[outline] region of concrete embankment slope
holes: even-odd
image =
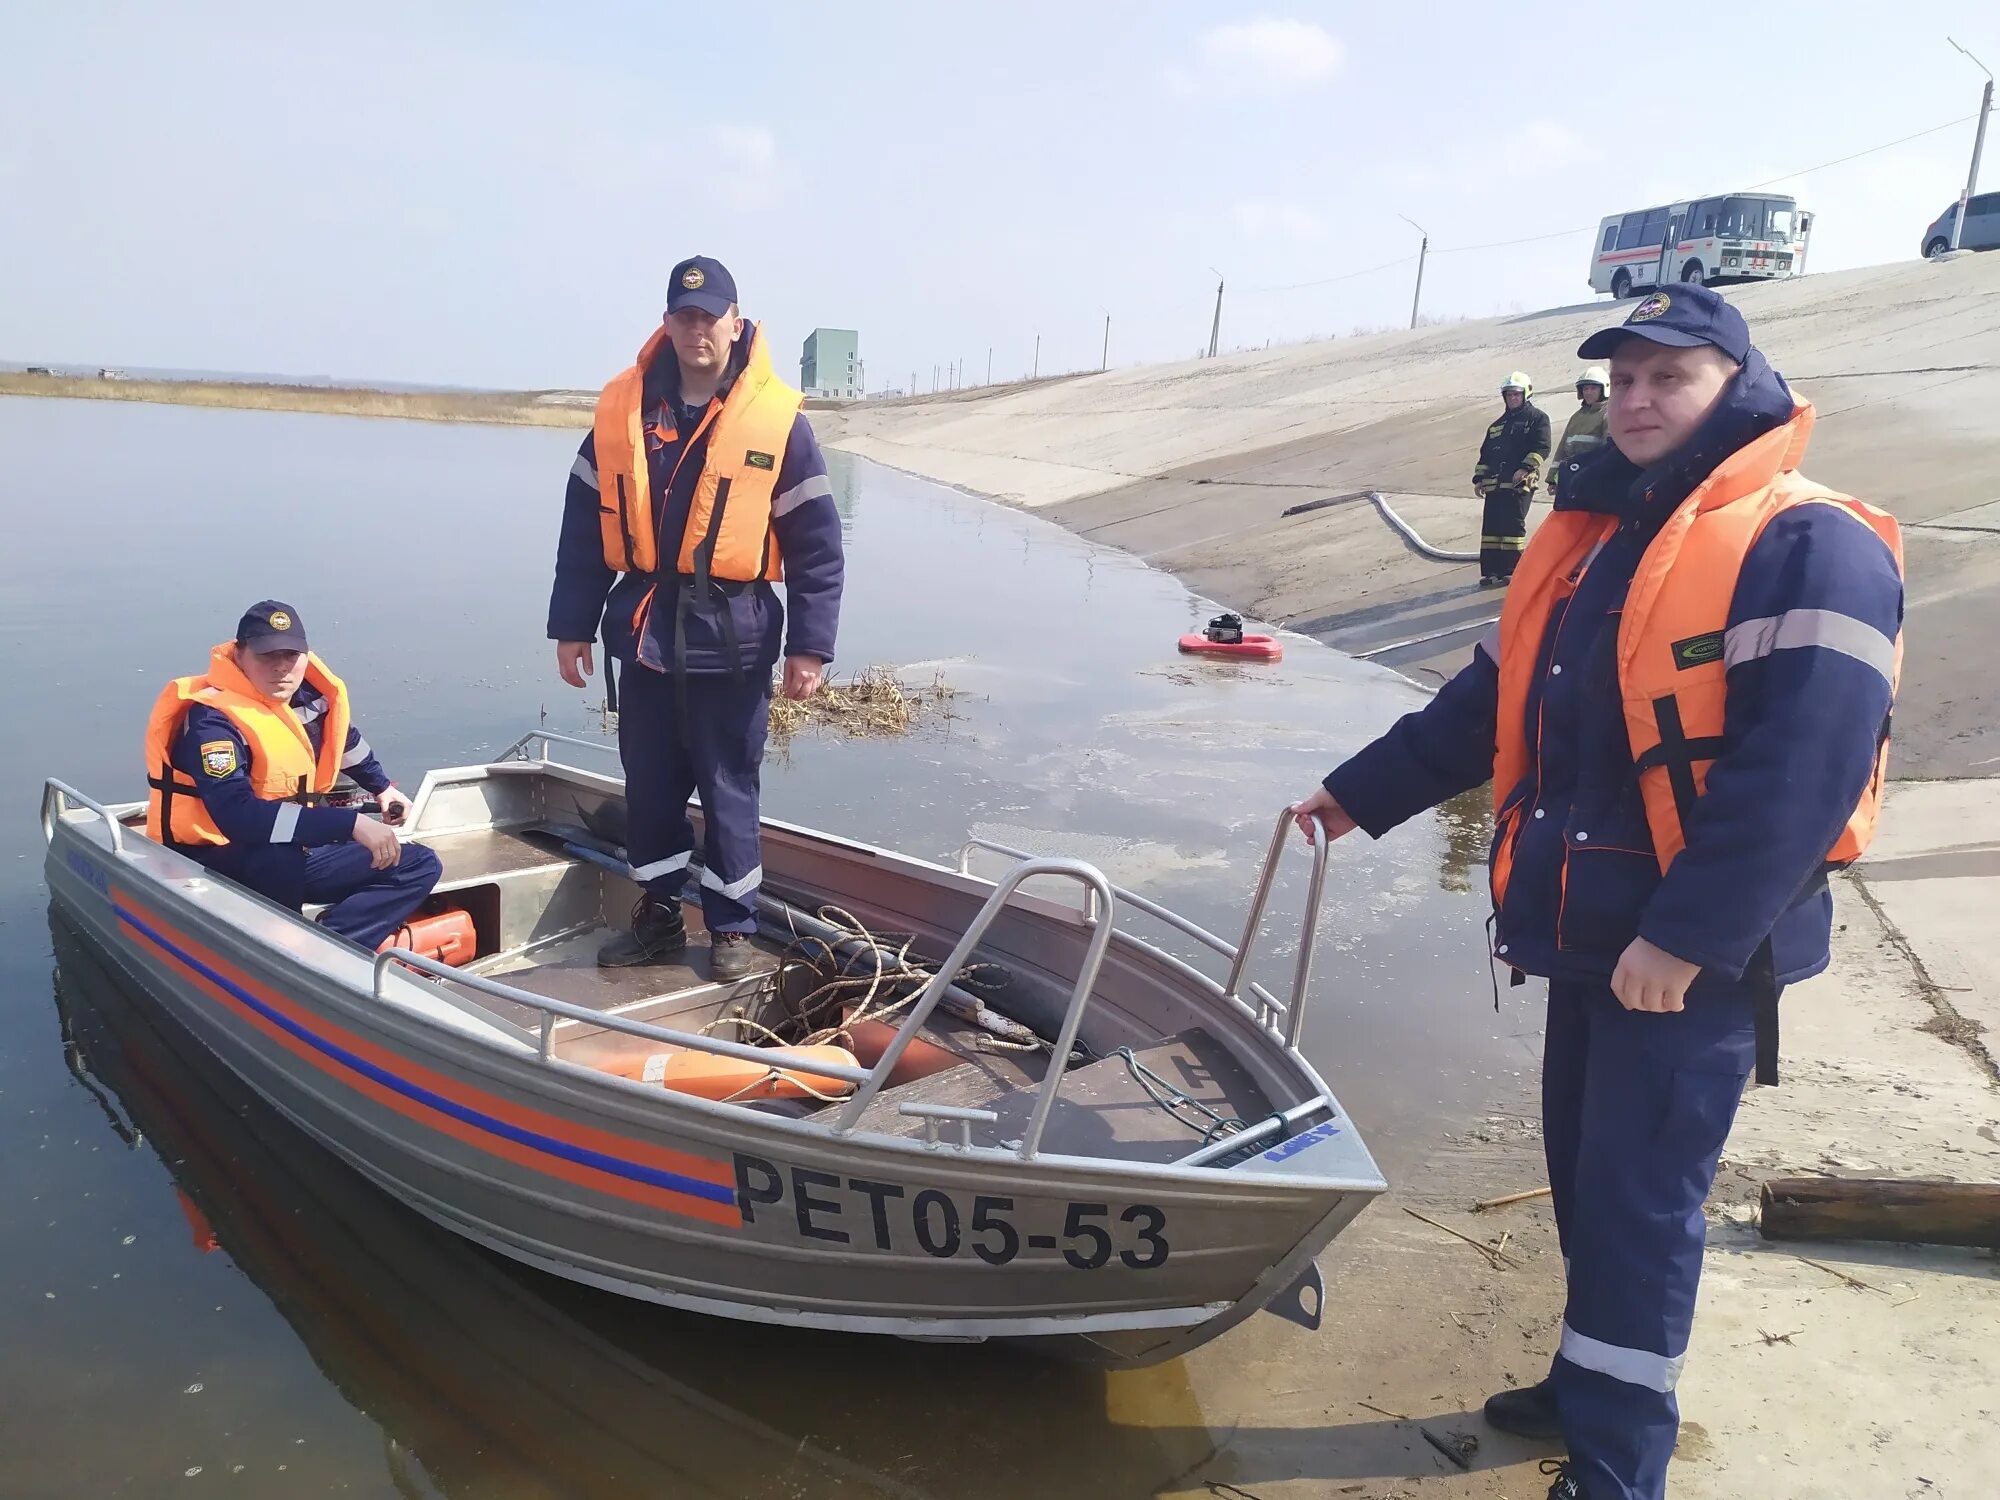
[[[1474,570],[1426,560],[1393,534],[1360,491],[1379,490],[1436,546],[1475,547],[1479,512],[1467,481],[1503,376],[1517,367],[1535,376],[1557,431],[1574,409],[1575,345],[1625,309],[1603,302],[1544,312],[815,414],[815,422],[835,447],[1044,512],[1073,529],[1140,554],[1217,599],[1419,676],[1451,672],[1497,603],[1474,587]],[[1806,467],[1814,477],[1891,509],[1909,527],[1909,662],[1899,721],[1898,771],[1907,775],[1973,774],[2000,766],[1990,642],[2000,637],[2000,254],[1933,264],[1919,262],[1731,290],[1760,344],[1821,414]],[[1282,512],[1307,500],[1356,496],[1289,519]]]

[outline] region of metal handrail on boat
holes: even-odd
[[[603,753],[619,754],[619,743],[614,740],[594,740],[538,728],[523,735],[499,754],[498,760],[520,759],[525,760],[539,759],[543,763],[554,763],[548,753],[550,744],[557,743],[573,745]],[[527,747],[538,741],[542,743],[542,754],[538,757],[530,757],[524,753]]]
[[[1117,901],[1108,879],[1092,865],[1073,859],[1029,859],[1002,877],[945,961],[941,964],[868,1077],[832,1125],[835,1134],[846,1134],[853,1129],[957,974],[968,964],[976,947],[1023,881],[1042,875],[1059,875],[1074,879],[1093,892],[1103,916],[1095,923],[1051,1053],[1048,1071],[1037,1089],[1028,1124],[1016,1153],[1022,1161],[1034,1160],[1108,945]]]
[[[1257,886],[1241,943],[1234,945],[1167,908],[1120,886],[1109,887],[1119,902],[1134,907],[1200,943],[1231,962],[1229,976],[1222,988],[1225,999],[1240,1001],[1245,993],[1256,1002],[1260,1021],[1269,1027],[1278,1016],[1285,1019],[1283,1038],[1287,1047],[1296,1047],[1302,1031],[1305,997],[1313,960],[1319,913],[1323,898],[1328,841],[1323,837],[1314,842],[1313,868],[1307,894],[1299,951],[1290,1001],[1281,1002],[1259,983],[1242,984],[1250,952],[1261,931],[1261,923],[1293,815],[1289,806],[1281,812]],[[957,870],[969,876],[971,851],[979,848],[1024,862],[1034,855],[988,839],[972,837],[958,851]],[[1094,918],[1086,908],[1086,921]]]
[[[1127,888],[1112,883],[1110,888],[1121,906],[1131,906],[1194,940],[1233,963],[1238,953],[1235,945],[1177,913]],[[956,870],[960,875],[971,876],[970,857],[973,850],[981,849],[1017,860],[1029,860],[1040,856],[988,839],[975,836],[967,840],[956,854]],[[1288,1008],[1261,984],[1253,982],[1246,988],[1264,1014],[1259,1019],[1284,1015]],[[1094,920],[1090,911],[1086,909],[1086,921]]]
[[[128,856],[123,841],[123,828],[117,816],[105,805],[57,779],[49,777],[45,782],[45,792],[41,812],[41,822],[46,842],[52,842],[56,821],[69,809],[67,804],[73,803],[97,814],[107,825],[111,849],[114,855],[122,858]]]
[[[801,1073],[832,1078],[859,1085],[874,1076],[864,1068],[806,1057],[781,1049],[755,1046],[662,1027],[534,993],[481,975],[471,974],[405,948],[391,948],[378,953],[373,960],[373,998],[383,1001],[382,978],[391,963],[400,963],[480,992],[541,1011],[540,1056],[545,1062],[553,1058],[553,1021],[559,1015],[668,1045],[705,1052]]]
[[[1319,913],[1323,897],[1329,842],[1324,832],[1312,842],[1313,865],[1308,885],[1290,1002],[1286,1008],[1285,1044],[1296,1048],[1302,1031],[1306,998],[1316,942]],[[1263,917],[1294,814],[1289,806],[1280,812],[1239,945],[1224,987],[1226,996],[1236,998],[1255,942],[1261,935]]]

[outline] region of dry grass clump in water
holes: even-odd
[[[771,734],[781,743],[806,727],[815,725],[851,736],[894,736],[904,734],[928,720],[950,717],[954,692],[938,672],[928,686],[913,687],[905,683],[894,668],[870,665],[844,681],[830,674],[816,694],[801,702],[778,696],[773,697],[770,715]]]

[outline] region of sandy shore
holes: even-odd
[[[0,372],[0,395],[110,400],[416,420],[587,428],[591,419],[592,394],[566,391],[477,392],[399,392],[364,388],[215,381],[174,381]]]

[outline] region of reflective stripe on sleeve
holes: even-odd
[[[600,487],[596,469],[580,452],[574,461],[571,472],[572,477],[580,480],[592,491],[598,491]]]
[[[269,839],[272,844],[282,844],[294,841],[301,811],[299,804],[288,802],[280,805],[277,809]]]
[[[772,504],[772,514],[774,518],[782,517],[813,499],[830,497],[833,493],[829,476],[822,474],[809,477],[774,497]]]
[[[1610,1344],[1580,1333],[1564,1321],[1558,1356],[1578,1366],[1598,1372],[1625,1383],[1664,1393],[1674,1390],[1686,1358],[1685,1354],[1671,1357]]]
[[[357,736],[352,744],[343,755],[340,762],[340,768],[344,770],[353,768],[372,756],[372,749],[366,740]]]
[[[1475,644],[1475,651],[1483,652],[1497,665],[1500,657],[1501,643],[1500,621],[1494,620]]]
[[[1724,641],[1724,661],[1728,668],[1787,649],[1818,648],[1836,651],[1875,669],[1886,681],[1894,681],[1895,642],[1867,622],[1827,609],[1793,609],[1780,615],[1744,621],[1726,630]]]

